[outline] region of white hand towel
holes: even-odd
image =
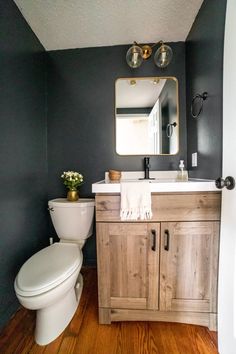
[[[151,198],[150,183],[147,181],[142,181],[138,182],[121,182],[121,203],[120,214],[121,220],[138,220],[138,219],[142,220],[151,219],[152,217],[151,202]]]

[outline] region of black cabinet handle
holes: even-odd
[[[152,237],[153,235],[153,241],[152,239],[153,243],[151,249],[154,251],[156,251],[156,230],[152,229],[151,231]]]
[[[165,237],[164,246],[164,250],[169,251],[169,247],[170,237],[169,230],[165,230],[164,233]]]

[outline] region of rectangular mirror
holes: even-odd
[[[176,78],[172,77],[146,77],[144,78],[121,78],[116,80],[115,87],[115,112],[116,134],[116,152],[120,155],[173,155],[178,153],[179,145],[179,113],[178,82]]]

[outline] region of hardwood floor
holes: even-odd
[[[73,319],[64,332],[54,341],[46,346],[39,346],[35,344],[33,335],[34,331],[35,313],[22,308],[14,316],[1,334],[0,339],[0,354],[18,354],[25,353],[42,354],[40,353],[51,354],[57,353],[64,354],[174,354],[217,354],[217,344],[216,333],[200,326],[181,324],[154,322],[119,322],[108,325],[99,325],[98,320],[97,287],[96,270],[91,268],[81,270],[84,276],[84,288],[79,307]]]

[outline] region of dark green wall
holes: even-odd
[[[46,149],[45,74],[46,70],[45,51],[23,18],[12,0],[0,0],[0,102],[0,234],[0,327],[2,327],[19,305],[14,292],[14,280],[19,268],[29,256],[44,246],[48,237],[46,212],[47,191],[46,187],[47,177]]]
[[[214,179],[222,175],[222,117],[223,73],[223,55],[224,33],[225,16],[226,0],[205,0],[197,16],[186,41],[186,75],[187,81],[186,85],[187,99],[187,129],[188,143],[187,147],[188,157],[188,167],[191,177],[200,178],[207,178]],[[203,111],[200,117],[197,119],[192,118],[190,112],[190,106],[192,98],[195,94],[204,92],[208,92],[209,97],[204,103]],[[191,167],[191,154],[198,151],[198,167],[194,168]]]
[[[81,196],[91,196],[91,184],[104,178],[104,174],[108,169],[131,170],[143,170],[143,157],[139,156],[127,157],[117,155],[115,151],[114,87],[116,79],[121,77],[164,76],[175,76],[179,80],[180,124],[180,152],[175,156],[166,157],[162,156],[151,157],[152,170],[160,170],[177,169],[180,158],[186,159],[185,82],[185,42],[171,43],[173,51],[173,60],[167,68],[161,70],[155,66],[152,59],[146,62],[138,69],[130,69],[125,60],[127,46],[102,47],[70,50],[54,51],[49,52],[48,75],[48,155],[49,177],[49,198],[61,197],[67,194],[60,178],[62,170],[74,169],[80,171],[85,176],[85,183],[81,188]],[[95,263],[95,241],[93,236],[85,245],[84,254],[86,263]]]

